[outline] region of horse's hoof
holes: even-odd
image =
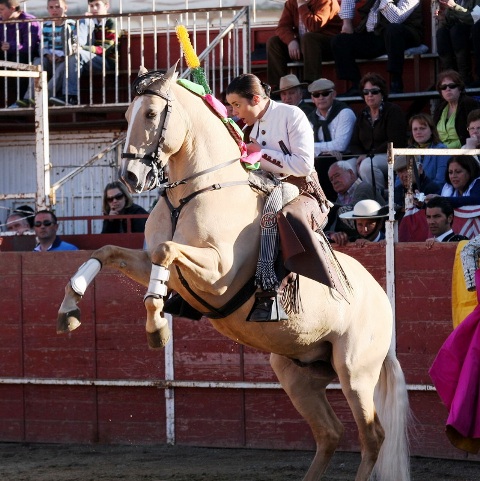
[[[69,332],[74,330],[81,325],[80,318],[80,309],[76,308],[76,309],[67,312],[59,313],[57,319],[57,334]]]
[[[171,332],[168,324],[154,332],[146,332],[147,336],[147,343],[150,348],[155,349],[164,348],[170,339]]]

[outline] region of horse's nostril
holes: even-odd
[[[128,172],[126,177],[129,182],[129,183],[136,184],[138,182],[138,178],[137,177],[134,173],[130,172]]]

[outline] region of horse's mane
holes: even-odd
[[[224,125],[241,150],[242,150],[243,135],[237,124],[227,117],[226,108],[220,101],[210,94],[206,94],[203,86],[184,79],[180,79],[176,83],[184,88],[194,95],[201,98],[212,113],[221,120]],[[158,90],[153,90],[149,88],[152,84],[158,81],[163,85],[166,79],[164,72],[159,70],[147,72],[138,76],[132,84],[132,88],[136,95],[143,95],[149,93],[158,94]]]

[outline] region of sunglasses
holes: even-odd
[[[330,90],[329,91],[317,92],[311,93],[311,96],[315,98],[319,98],[320,96],[325,97],[327,97],[334,91]]]
[[[41,227],[42,225],[46,227],[50,226],[54,223],[53,222],[48,220],[44,220],[43,222],[39,221],[36,221],[34,224],[35,227]]]
[[[367,94],[377,95],[381,93],[381,90],[378,88],[374,88],[370,89],[363,89],[362,92],[364,96],[369,95]]]
[[[119,193],[111,197],[107,197],[106,199],[109,203],[114,201],[115,200],[119,200],[123,198],[124,196],[124,194],[123,193]]]
[[[452,83],[448,83],[450,84],[443,84],[439,87],[442,91],[447,89],[454,89],[458,88],[458,84]]]

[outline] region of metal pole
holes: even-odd
[[[44,209],[55,203],[55,199],[50,197],[50,170],[51,172],[49,153],[49,132],[48,109],[48,97],[47,72],[41,70],[41,66],[39,66],[39,77],[34,79],[35,91],[35,138],[36,160],[37,182],[37,189],[36,204],[37,210]]]

